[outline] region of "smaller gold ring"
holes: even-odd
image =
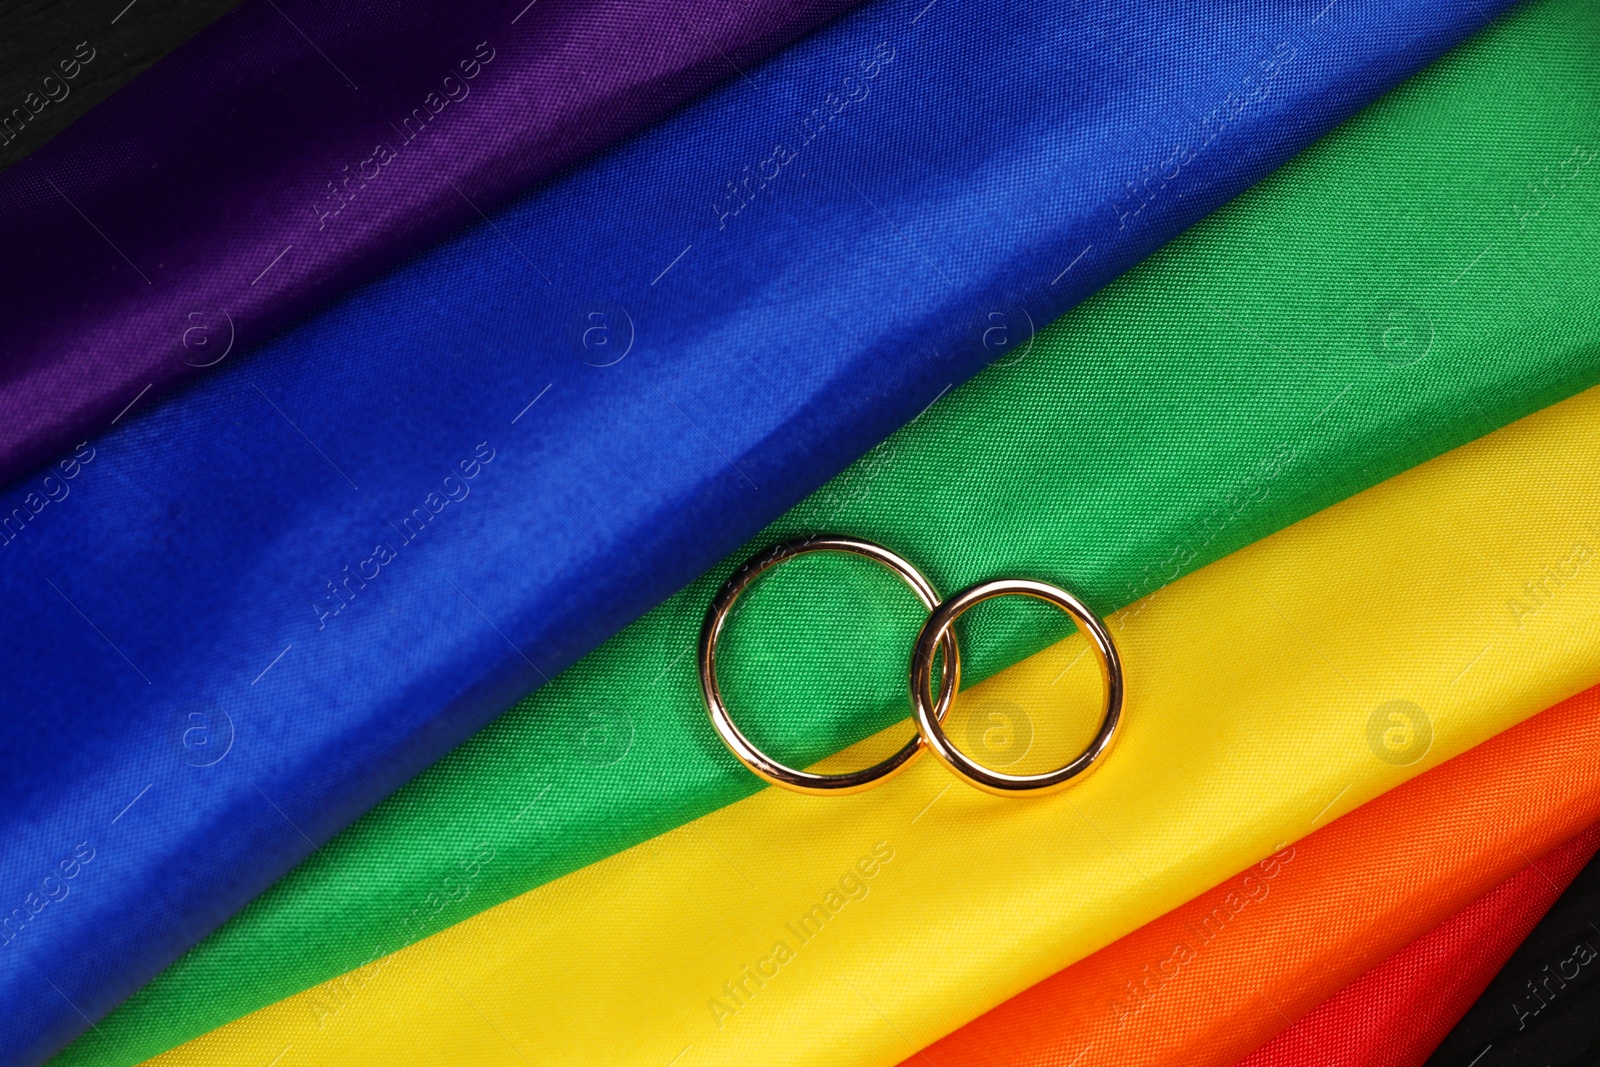
[[[1022,579],[998,579],[975,584],[935,608],[916,639],[910,664],[910,685],[919,733],[938,760],[954,773],[985,792],[1001,796],[1014,796],[1028,793],[1045,794],[1065,788],[1075,778],[1091,769],[1112,744],[1120,718],[1124,688],[1123,672],[1118,654],[1107,628],[1083,603],[1066,591],[1045,583]],[[1070,615],[1091,642],[1101,669],[1106,708],[1099,732],[1080,755],[1061,768],[1040,774],[1018,775],[991,770],[972,760],[951,743],[941,724],[948,701],[935,716],[929,698],[932,656],[962,613],[982,601],[1005,595],[1024,595],[1050,603]],[[959,690],[959,664],[957,660],[954,689]],[[941,685],[940,700],[949,686],[947,682]]]
[[[891,757],[864,769],[838,774],[819,774],[786,766],[763,753],[736,727],[722,698],[716,677],[715,656],[718,638],[737,597],[765,571],[800,554],[813,551],[834,551],[860,555],[879,563],[896,573],[931,612],[940,602],[937,593],[924,576],[906,560],[886,548],[864,540],[836,535],[816,535],[783,542],[750,559],[730,577],[709,605],[699,640],[700,678],[710,720],[727,748],[748,768],[766,782],[809,795],[840,795],[863,791],[901,772],[921,753],[924,742],[921,730]],[[953,630],[929,645],[944,649],[939,696],[929,711],[935,720],[943,718],[954,696],[959,672],[959,654]],[[924,686],[931,684],[931,666],[925,674]]]

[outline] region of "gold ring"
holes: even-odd
[[[919,734],[941,763],[979,789],[1002,797],[1031,793],[1045,794],[1065,788],[1076,777],[1092,768],[1112,743],[1120,717],[1124,690],[1123,672],[1117,650],[1104,624],[1078,598],[1050,584],[1022,579],[998,579],[975,584],[935,608],[919,633],[910,662],[910,685]],[[1056,770],[1038,774],[1014,775],[988,769],[969,758],[950,742],[940,723],[951,702],[944,695],[951,689],[959,690],[959,660],[955,661],[954,687],[947,677],[942,679],[937,714],[928,697],[933,652],[953,630],[954,621],[969,608],[985,600],[1011,594],[1033,597],[1054,605],[1072,617],[1091,642],[1101,669],[1106,708],[1100,729],[1087,748],[1071,762]]]
[[[925,738],[922,730],[892,756],[865,769],[839,774],[819,774],[792,768],[773,760],[750,742],[734,723],[720,694],[715,667],[716,642],[737,597],[765,571],[793,557],[812,551],[836,551],[864,556],[894,571],[930,611],[940,606],[936,590],[916,568],[894,552],[868,541],[837,535],[817,535],[784,542],[750,559],[731,576],[711,602],[699,638],[699,664],[702,687],[711,722],[730,751],[752,772],[772,784],[810,795],[837,795],[863,791],[899,773],[921,753]],[[928,712],[935,720],[943,718],[953,699],[959,674],[959,654],[953,632],[949,628],[929,646],[942,646],[944,653],[939,696]],[[923,674],[925,687],[931,683],[931,667]]]

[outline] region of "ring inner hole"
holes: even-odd
[[[763,752],[789,766],[831,774],[861,768],[885,759],[914,735],[906,691],[906,665],[911,645],[927,613],[914,593],[894,572],[862,556],[817,550],[798,556],[764,572],[736,601],[717,644],[717,673],[722,696],[740,730]]]
[[[1104,710],[1104,686],[1092,647],[1070,618],[1053,604],[1022,595],[1008,595],[983,601],[966,611],[955,623],[962,653],[963,687],[944,723],[946,736],[964,754],[987,769],[1018,775],[1044,774],[1071,762],[1087,747],[1099,730]],[[1002,669],[1008,662],[1017,664],[1007,671]]]

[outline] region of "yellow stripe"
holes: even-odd
[[[503,904],[351,975],[261,1010],[152,1061],[165,1064],[710,1064],[892,1064],[986,1009],[1395,785],[1600,679],[1600,390],[1592,390],[1393,479],[1171,585],[1112,620],[1130,677],[1125,733],[1104,767],[1075,789],[1046,800],[995,799],[963,786],[929,759],[885,787],[850,798],[811,798],[772,789]],[[963,706],[1025,712],[1038,734],[1059,733],[1062,700],[1085,702],[1094,670],[1068,666],[1081,648],[1073,638],[971,691]],[[1397,765],[1426,732],[1410,705],[1431,723],[1432,745],[1416,763]]]

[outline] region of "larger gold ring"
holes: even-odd
[[[1065,788],[1074,778],[1091,769],[1112,744],[1120,718],[1124,687],[1120,658],[1107,628],[1086,606],[1068,592],[1046,583],[1021,579],[1000,579],[975,584],[934,609],[917,637],[910,664],[910,684],[919,733],[940,763],[979,789],[1000,796],[1053,792]],[[1050,772],[1026,775],[1007,774],[984,767],[954,747],[940,725],[949,704],[944,695],[951,687],[947,679],[942,682],[938,715],[928,698],[933,654],[952,630],[957,617],[981,601],[1004,595],[1024,595],[1050,603],[1070,615],[1090,641],[1100,666],[1105,690],[1105,713],[1098,733],[1083,752],[1067,765]],[[956,662],[955,690],[959,690],[959,661]]]
[[[937,593],[924,576],[906,560],[886,548],[864,540],[835,535],[817,535],[784,542],[750,559],[729,578],[709,606],[699,640],[699,666],[703,692],[711,722],[728,749],[748,768],[768,783],[811,795],[839,795],[863,791],[903,771],[922,751],[924,734],[920,731],[891,757],[864,769],[840,774],[819,774],[786,766],[763,753],[735,725],[722,698],[716,677],[715,656],[718,638],[737,597],[766,570],[808,551],[832,551],[856,554],[880,563],[897,574],[931,612],[940,602]],[[954,696],[959,675],[959,655],[953,631],[948,631],[929,647],[943,647],[940,693],[928,712],[936,720],[943,718]],[[931,682],[931,665],[924,680],[925,687]]]

